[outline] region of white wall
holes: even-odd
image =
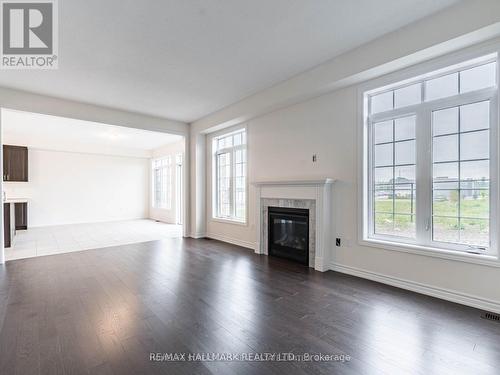
[[[5,182],[3,186],[8,198],[28,198],[28,227],[80,223],[147,218],[149,201],[149,160],[145,158],[127,157],[54,151],[35,149],[29,149],[29,182]]]
[[[336,179],[334,198],[336,227],[336,236],[342,237],[344,246],[332,249],[332,269],[365,277],[459,302],[500,312],[500,268],[492,266],[362,246],[357,242],[358,216],[358,175],[357,156],[358,100],[356,84],[448,53],[462,49],[499,35],[500,5],[498,1],[480,1],[473,0],[460,3],[456,6],[390,34],[264,91],[225,108],[192,124],[191,139],[197,138],[233,124],[247,123],[248,135],[249,181],[332,177]],[[203,168],[207,174],[204,186],[197,180],[203,175],[193,174],[191,182],[197,196],[206,188],[206,232],[208,236],[250,247],[255,246],[256,233],[255,222],[255,190],[249,185],[249,223],[245,226],[217,222],[211,219],[211,152],[206,152]],[[197,154],[192,153],[192,168],[199,168]],[[313,153],[318,154],[318,162],[313,164],[311,158]],[[197,216],[198,212],[192,212],[192,221]]]
[[[320,179],[328,176],[340,181],[334,185],[340,205],[335,209],[339,225],[339,233],[345,232],[345,239],[355,239],[356,222],[356,178],[357,174],[356,163],[356,89],[348,88],[337,92],[247,121],[248,143],[248,181]],[[223,235],[229,240],[238,241],[249,246],[255,246],[256,233],[255,190],[250,183],[248,197],[249,221],[247,226],[217,222],[211,218],[212,200],[207,199],[207,236]],[[207,197],[212,197],[211,157],[207,157]],[[317,154],[317,163],[312,162],[312,154]],[[210,154],[212,141],[207,141],[207,147]]]
[[[500,305],[500,268],[469,263],[361,246],[357,242],[357,120],[357,87],[350,87],[254,119],[247,122],[248,142],[249,181],[300,179],[331,177],[338,180],[334,186],[334,207],[337,236],[342,238],[344,243],[350,245],[332,249],[333,268],[351,271],[361,270],[373,274],[383,275],[391,279],[399,279],[429,286],[433,289],[477,297]],[[211,215],[207,214],[207,236],[250,247],[255,246],[256,233],[255,190],[249,185],[249,222],[247,226],[223,223],[212,220]],[[210,158],[207,158],[207,197],[211,196]],[[318,155],[318,162],[312,163],[312,153]],[[207,212],[211,213],[211,202],[209,198]]]
[[[189,172],[190,178],[190,196],[189,203],[190,223],[189,227],[190,231],[190,236],[194,238],[203,238],[206,233],[206,175],[205,170],[206,150],[206,144],[207,138],[205,134],[199,132],[192,123],[190,134],[189,150],[190,168]]]
[[[455,5],[437,13],[336,57],[325,63],[226,107],[192,123],[190,129],[190,186],[191,190],[190,205],[190,220],[191,237],[201,237],[206,233],[205,216],[205,202],[207,195],[205,189],[206,178],[205,171],[205,134],[238,124],[314,97],[377,77],[499,36],[500,32],[500,2],[496,0],[469,0],[460,2]]]
[[[499,36],[500,2],[491,0],[462,2],[442,12],[392,33],[289,80],[256,94],[193,123],[191,130],[191,142],[196,142],[197,148],[191,148],[191,173],[192,201],[204,195],[206,201],[206,235],[250,247],[255,246],[255,190],[249,185],[249,223],[245,226],[218,222],[211,219],[211,166],[210,133],[230,125],[245,123],[248,128],[249,181],[266,180],[319,178],[330,177],[337,179],[334,198],[336,227],[336,236],[343,238],[344,247],[332,249],[332,269],[350,273],[463,303],[500,312],[500,268],[492,266],[362,246],[357,241],[358,218],[357,153],[358,101],[356,84],[493,38]],[[198,205],[192,206],[191,221],[193,230],[200,231],[204,229],[198,222],[199,211]],[[208,147],[200,167],[199,151],[204,146]],[[314,152],[318,155],[318,162],[313,164],[310,158]]]
[[[153,207],[153,199],[152,186],[149,203],[149,217],[152,219],[167,223],[176,224],[176,211],[177,207],[176,196],[178,193],[176,189],[177,185],[176,172],[176,155],[182,154],[184,164],[184,149],[185,141],[173,143],[151,151],[153,159],[169,156],[171,157],[172,165],[171,174],[172,192],[170,209],[157,208]],[[152,185],[152,170],[150,166],[150,180]]]

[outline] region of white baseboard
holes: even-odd
[[[230,237],[225,236],[216,234],[208,234],[207,237],[213,239],[229,243],[254,250],[256,249],[256,244],[255,242],[247,241]]]
[[[191,238],[198,239],[204,238],[207,236],[203,233],[191,233],[190,236]]]
[[[500,303],[463,293],[459,293],[454,291],[398,278],[357,268],[334,263],[331,263],[331,270],[363,278],[404,289],[438,298],[472,307],[479,309],[497,313],[500,313]]]

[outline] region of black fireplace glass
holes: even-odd
[[[274,207],[268,207],[269,237],[268,248],[269,255],[285,258],[296,261],[308,266],[309,250],[309,210],[305,209]]]

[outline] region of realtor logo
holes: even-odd
[[[58,41],[57,4],[55,0],[35,0],[30,2],[10,1],[0,1],[1,14],[0,18],[2,22],[1,33],[1,68],[6,69],[56,69],[58,60]]]

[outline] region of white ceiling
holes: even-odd
[[[153,150],[174,142],[182,141],[183,137],[176,135],[123,127],[53,116],[2,109],[1,113],[2,133],[2,143],[7,144],[27,146],[33,148],[77,152],[140,157],[150,157]]]
[[[215,0],[178,0],[156,1],[118,0],[59,0],[60,35],[59,40],[59,69],[55,71],[20,71],[4,70],[0,72],[0,85],[63,98],[191,122],[254,93],[326,61],[344,52],[453,4],[459,0]]]

